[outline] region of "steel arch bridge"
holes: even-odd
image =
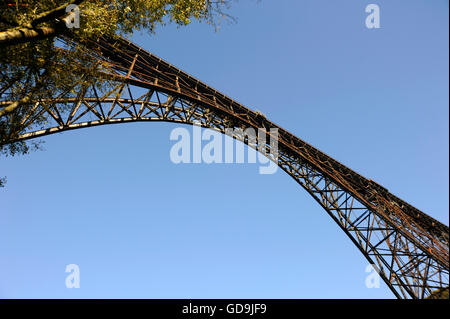
[[[373,181],[364,177],[302,140],[268,120],[264,115],[249,109],[179,69],[125,39],[108,40],[101,38],[85,44],[95,59],[100,63],[108,65],[111,69],[103,75],[117,83],[108,93],[99,94],[95,88],[78,92],[70,97],[64,96],[55,96],[51,99],[38,101],[22,116],[20,131],[14,138],[4,138],[0,143],[4,144],[31,139],[65,131],[94,126],[133,122],[145,122],[160,121],[199,125],[225,133],[226,128],[242,129],[253,128],[278,129],[278,155],[275,159],[266,154],[275,145],[265,144],[266,155],[295,180],[315,199],[374,267],[397,298],[427,298],[436,290],[449,289],[449,228],[391,193],[385,188]],[[33,119],[43,114],[52,119],[44,128],[33,129]],[[256,148],[244,135],[236,134],[234,138]],[[0,107],[10,102],[2,101]]]

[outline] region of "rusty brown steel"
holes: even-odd
[[[449,282],[449,228],[396,196],[374,181],[366,178],[272,122],[258,112],[253,111],[165,61],[125,39],[100,39],[83,43],[97,62],[108,67],[109,71],[103,76],[117,83],[115,88],[100,97],[94,88],[89,92],[79,92],[78,96],[62,97],[39,101],[24,118],[23,125],[14,139],[4,140],[0,143],[11,143],[84,127],[142,121],[160,121],[192,124],[196,121],[205,127],[212,128],[224,133],[225,128],[278,128],[279,157],[273,160],[294,179],[316,200],[347,235],[370,263],[374,265],[383,280],[398,298],[424,298],[433,294],[435,290],[448,288]],[[40,114],[47,113],[55,120],[43,129],[33,129],[32,120],[39,110]],[[145,89],[146,93],[136,98],[131,95],[134,88]],[[62,107],[71,104],[72,108],[63,113]],[[232,137],[247,143],[240,135]],[[97,120],[88,119],[87,115],[93,115]],[[266,149],[270,150],[272,145],[266,144]],[[10,102],[2,101],[0,107]],[[73,41],[65,37],[64,41]],[[256,144],[249,147],[257,148]]]

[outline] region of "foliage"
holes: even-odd
[[[68,44],[60,41],[60,37],[68,33],[79,40],[96,38],[101,35],[110,37],[117,36],[127,37],[137,30],[153,32],[157,26],[173,22],[181,26],[189,24],[193,19],[215,25],[223,18],[229,17],[221,10],[228,8],[230,0],[114,0],[110,1],[102,0],[85,1],[81,0],[43,0],[39,1],[23,0],[4,0],[0,6],[0,152],[7,155],[24,154],[36,146],[23,142],[9,143],[27,128],[39,129],[47,120],[41,113],[40,106],[34,110],[32,119],[23,124],[24,114],[29,114],[33,107],[33,101],[55,97],[70,97],[93,86],[99,91],[105,91],[112,84],[98,78],[98,72],[101,67],[88,57],[81,46],[75,43]],[[67,29],[64,20],[69,18],[65,8],[71,3],[79,6],[80,28]]]
[[[443,287],[445,288],[441,288],[434,291],[432,293],[427,299],[449,299],[449,287]]]
[[[230,18],[223,10],[228,8],[231,0],[89,0],[1,0],[0,5],[0,154],[7,155],[25,154],[32,150],[40,148],[40,142],[13,142],[17,136],[29,129],[40,129],[50,120],[43,115],[43,106],[34,102],[57,97],[62,98],[74,97],[89,90],[94,90],[100,94],[110,89],[114,84],[97,76],[105,68],[93,61],[80,44],[86,39],[94,39],[100,36],[112,37],[116,36],[127,37],[139,30],[154,33],[157,26],[172,23],[182,26],[189,24],[193,19],[217,26],[222,19]],[[78,5],[80,28],[67,28],[66,22],[72,20],[65,8],[71,4]],[[60,41],[68,34],[79,42],[68,42]],[[4,187],[6,180],[3,176],[0,180],[0,187]],[[28,118],[25,114],[32,114]]]

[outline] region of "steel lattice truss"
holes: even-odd
[[[347,235],[379,273],[384,281],[398,298],[425,298],[437,289],[447,288],[449,284],[449,230],[447,226],[439,222],[395,196],[379,184],[367,179],[273,123],[262,115],[247,108],[152,54],[125,40],[116,40],[114,44],[103,39],[87,44],[95,59],[112,67],[106,76],[118,83],[111,91],[101,94],[93,87],[70,97],[55,96],[54,99],[38,101],[23,118],[21,130],[15,141],[25,140],[74,129],[92,126],[141,121],[160,121],[190,124],[196,124],[225,133],[225,128],[265,128],[269,134],[271,128],[278,128],[278,157],[270,157],[269,152],[273,146],[268,142],[265,146],[266,155],[293,178],[316,200]],[[45,112],[52,120],[42,129],[32,129],[33,118]],[[243,142],[254,148],[259,146],[249,142],[244,135],[236,134],[234,138]]]

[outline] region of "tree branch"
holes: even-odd
[[[53,27],[49,27],[31,28],[33,29],[22,27],[24,28],[11,29],[6,31],[0,32],[0,45],[11,45],[41,39],[54,36],[62,31],[57,31],[57,28]]]
[[[31,102],[34,94],[42,89],[42,88],[45,84],[45,77],[47,74],[47,70],[43,72],[43,73],[40,77],[35,86],[31,90],[29,94],[21,99],[10,103],[8,104],[0,110],[0,118],[13,112],[20,106]]]
[[[9,114],[11,113],[21,105],[27,103],[31,100],[30,96],[27,96],[18,101],[15,101],[10,104],[4,108],[0,110],[0,118],[7,114]]]
[[[0,33],[0,44],[9,46],[10,45],[26,42],[33,41],[55,36],[60,34],[67,30],[66,23],[70,23],[70,14],[65,11],[66,7],[71,4],[81,4],[85,0],[74,0],[63,5],[40,14],[30,23],[21,27],[17,27],[9,29]],[[55,21],[52,26],[37,27],[38,24],[59,18],[62,17],[59,21]]]
[[[64,16],[66,13],[66,7],[72,4],[79,5],[86,0],[72,0],[67,3],[62,5],[58,7],[42,13],[35,17],[33,21],[31,21],[30,26],[34,28],[35,27],[39,24],[45,22]]]

